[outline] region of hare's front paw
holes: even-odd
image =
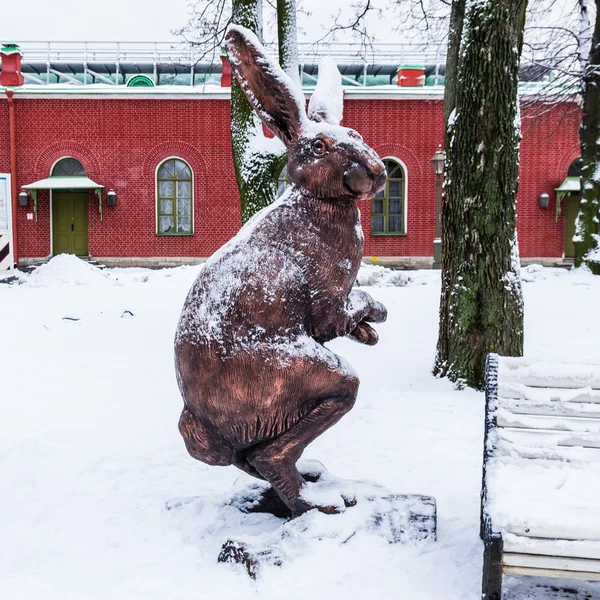
[[[359,343],[371,346],[376,344],[379,340],[378,334],[369,324],[362,320],[354,329],[353,331],[348,334],[348,337]]]
[[[369,309],[367,313],[364,318],[364,320],[369,322],[376,323],[381,323],[387,321],[387,310],[385,306],[380,302],[373,299],[370,304]]]

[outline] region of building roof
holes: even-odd
[[[40,189],[44,190],[49,189],[55,190],[82,189],[90,189],[103,188],[103,185],[98,184],[86,176],[52,176],[50,177],[36,181],[30,184],[23,185],[22,188],[32,190],[36,190]]]
[[[51,42],[33,41],[20,43],[19,50],[23,55],[21,68],[26,85],[14,89],[20,97],[40,97],[57,98],[79,96],[87,98],[186,98],[229,98],[230,90],[220,85],[222,66],[217,50],[205,54],[198,47],[176,42],[85,42],[65,41]],[[318,64],[324,55],[333,57],[341,74],[347,98],[443,99],[446,52],[446,43],[428,45],[409,43],[378,43],[369,48],[340,43],[314,44],[299,44],[299,65],[305,94],[311,94],[318,78]],[[523,64],[520,71],[522,95],[539,95],[557,92],[550,82],[550,67]],[[424,69],[423,86],[403,87],[395,85],[399,67],[408,65]],[[277,47],[267,46],[268,51],[275,56]]]
[[[564,193],[579,192],[580,190],[580,177],[567,177],[559,187],[555,188],[555,191]]]

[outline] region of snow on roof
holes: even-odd
[[[213,85],[186,86],[182,85],[162,85],[154,88],[146,87],[128,87],[124,85],[96,84],[83,85],[63,84],[53,84],[47,85],[28,84],[13,88],[15,95],[21,98],[52,98],[56,99],[70,97],[95,98],[128,98],[132,99],[161,98],[230,99],[230,88]],[[443,99],[444,86],[402,87],[394,85],[384,85],[380,86],[343,86],[345,97],[368,99],[372,97],[380,98],[385,97],[401,99]],[[303,86],[303,92],[308,99],[315,90],[315,86]],[[0,87],[0,93],[4,93],[4,88]]]
[[[103,188],[104,186],[97,183],[85,176],[54,176],[21,186],[25,189],[55,189],[88,189]]]
[[[217,99],[230,99],[230,88],[212,84],[190,86],[186,85],[163,85],[155,87],[128,87],[124,85],[99,84],[77,85],[64,83],[43,85],[29,84],[12,88],[17,96],[24,99],[41,97],[56,99],[71,97],[92,98],[125,98],[134,99],[155,98],[170,99],[174,98]],[[395,85],[381,85],[371,86],[343,85],[344,97],[348,99],[438,99],[444,99],[444,85],[430,85],[411,87],[403,87]],[[555,94],[556,90],[547,84],[522,83],[519,87],[520,97],[541,97]],[[306,98],[310,98],[316,87],[304,85],[302,90]],[[3,93],[6,88],[0,86],[0,93]],[[565,102],[572,101],[565,98]]]
[[[555,188],[555,191],[562,192],[580,192],[580,177],[567,177],[559,187]]]

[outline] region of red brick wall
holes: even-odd
[[[573,160],[580,156],[579,141],[579,125],[581,116],[574,104],[550,108],[539,105],[531,106],[523,110],[520,179],[517,209],[518,218],[517,225],[521,257],[561,257],[564,250],[565,223],[564,212],[556,220],[556,194],[554,190],[564,181],[569,166]],[[539,196],[543,191],[550,195],[550,206],[544,210],[539,207]]]
[[[61,157],[72,156],[81,160],[90,178],[118,193],[117,207],[109,208],[104,201],[104,220],[99,220],[97,197],[90,191],[89,247],[91,256],[120,257],[208,256],[235,234],[241,225],[238,196],[232,164],[229,135],[229,101],[214,99],[26,99],[15,97],[17,132],[18,187],[49,176],[52,165]],[[366,256],[432,256],[435,233],[435,179],[429,161],[443,137],[443,106],[440,100],[370,99],[346,99],[344,124],[357,129],[381,156],[397,157],[406,165],[408,177],[408,207],[407,236],[370,236],[370,202],[361,205],[365,242]],[[569,163],[578,156],[578,117],[559,108],[524,121],[518,211],[519,242],[522,256],[559,257],[563,252],[564,219],[555,220],[555,189],[564,179]],[[156,236],[155,169],[168,156],[179,156],[190,164],[194,173],[194,235],[190,237]],[[24,257],[41,257],[50,254],[50,217],[49,192],[38,193],[38,222],[25,219],[31,207],[18,209],[20,255]],[[0,101],[0,170],[8,171],[8,113],[5,101]],[[539,209],[538,196],[543,190],[551,195],[550,208]]]
[[[360,206],[365,237],[365,256],[432,256],[435,234],[436,186],[435,177],[431,169],[430,159],[443,139],[443,101],[411,100],[350,100],[345,103],[344,124],[359,131],[367,143],[373,147],[381,157],[394,157],[403,162],[407,170],[407,212],[406,235],[371,236],[371,202],[363,202]]]
[[[9,137],[9,117],[8,102],[5,95],[0,95],[0,172],[5,173],[10,173],[10,160]]]
[[[95,193],[89,192],[89,248],[91,256],[191,256],[208,256],[234,235],[241,225],[239,203],[232,164],[229,135],[229,103],[225,100],[22,100],[16,99],[18,186],[49,176],[53,164],[61,157],[72,156],[80,160],[90,178],[105,186],[104,195],[108,189],[114,188],[118,198],[116,207],[103,206],[103,221],[99,219],[98,202]],[[156,236],[155,175],[157,165],[169,156],[179,156],[189,163],[194,173],[194,236]],[[38,192],[38,222],[25,220],[32,207],[19,209],[19,239],[21,257],[40,257],[50,254],[50,214],[49,191]]]

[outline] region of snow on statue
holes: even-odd
[[[357,201],[368,199],[383,188],[387,177],[383,163],[357,132],[339,125],[342,105],[340,74],[334,64],[326,64],[306,115],[304,97],[278,65],[269,58],[256,36],[238,25],[227,34],[226,46],[234,73],[257,114],[287,147],[289,188],[277,202],[262,210],[230,242],[208,260],[190,291],[181,314],[175,341],[177,378],[185,405],[178,425],[191,456],[210,465],[234,465],[249,474],[270,483],[277,494],[274,498],[295,517],[316,505],[301,496],[305,481],[295,466],[306,446],[346,414],[355,403],[359,382],[353,368],[322,344],[342,335],[364,344],[375,344],[379,337],[369,324],[386,320],[386,308],[363,291],[352,290],[363,255],[363,238]]]

